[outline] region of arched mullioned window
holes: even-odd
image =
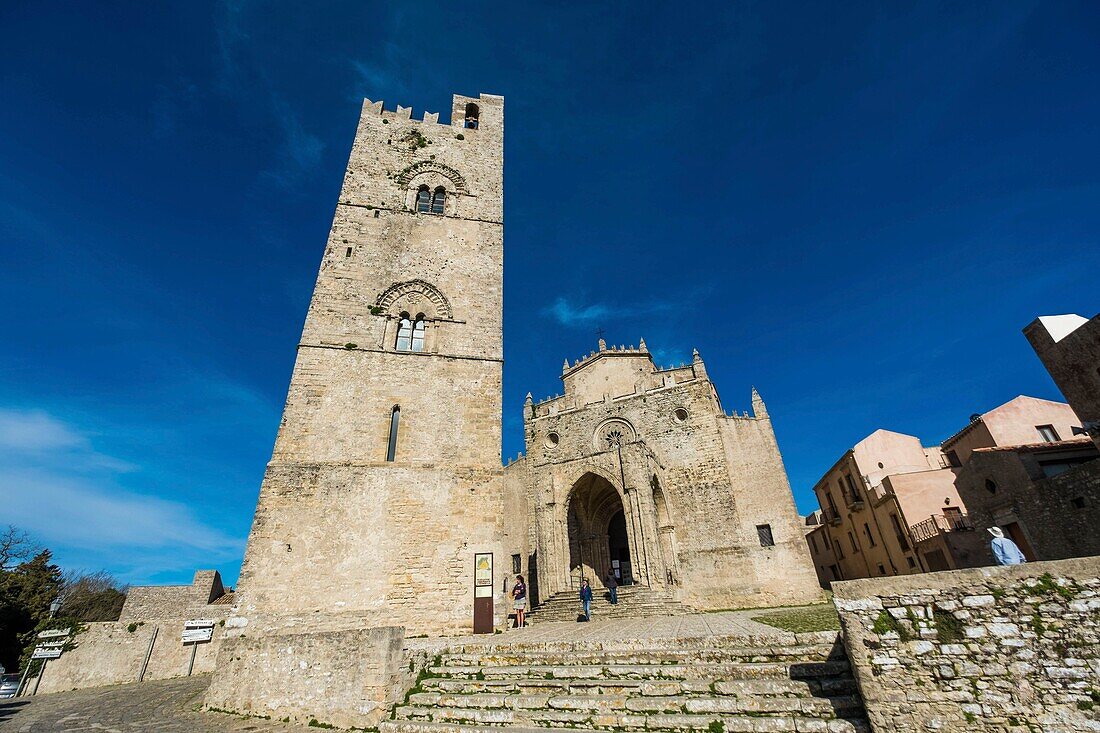
[[[422,352],[424,348],[425,322],[425,318],[423,314],[419,314],[413,324],[411,338],[411,350],[415,352]]]
[[[386,461],[393,462],[395,458],[400,417],[400,406],[396,405],[392,408],[391,415],[387,454]]]
[[[417,191],[416,204],[416,210],[421,213],[430,213],[432,206],[432,195],[427,185],[421,185]]]
[[[431,205],[431,213],[436,214],[443,214],[445,209],[446,193],[446,189],[440,185],[435,190],[432,196]]]
[[[464,127],[467,129],[477,129],[479,120],[479,109],[477,105],[473,103],[467,103],[466,108],[464,122]]]
[[[414,332],[413,323],[408,313],[402,313],[400,317],[395,347],[399,351],[407,351],[412,350],[413,332]]]
[[[406,313],[402,313],[399,320],[397,336],[395,346],[396,350],[403,351],[422,352],[424,348],[426,321],[424,314],[418,314],[414,320]]]

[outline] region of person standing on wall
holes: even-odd
[[[522,575],[517,575],[515,583],[512,590],[513,602],[513,607],[515,612],[517,629],[525,627],[525,614],[527,602],[527,597],[526,586]]]
[[[590,609],[593,596],[592,591],[587,579],[583,579],[580,590],[580,599],[582,604],[584,620],[589,622],[590,618]]]
[[[617,605],[617,593],[618,581],[613,567],[609,567],[605,579],[605,584],[609,591],[610,601],[612,605]]]
[[[1026,558],[1016,544],[1011,539],[1006,537],[1000,527],[993,526],[987,530],[993,537],[991,544],[992,553],[998,565],[1011,565],[1022,564],[1026,562]]]

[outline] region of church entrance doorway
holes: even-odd
[[[633,580],[631,568],[631,544],[629,525],[619,493],[606,478],[587,472],[574,486],[570,494],[567,516],[570,586],[578,589],[582,579],[587,578],[595,593],[599,593],[609,569],[614,569],[622,584],[631,584]]]
[[[631,572],[630,553],[625,514],[621,509],[610,520],[608,530],[610,564],[620,585],[629,585],[633,583]]]

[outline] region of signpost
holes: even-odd
[[[474,553],[474,617],[473,621],[474,633],[494,633],[494,614],[493,553]]]
[[[55,629],[40,632],[37,636],[39,640],[32,653],[31,660],[43,660],[31,695],[36,695],[48,660],[61,658],[64,648],[69,641],[71,629]],[[28,664],[18,689],[21,690],[31,665]]]
[[[197,651],[198,644],[211,642],[216,621],[209,619],[194,619],[185,621],[182,636],[183,645],[191,644],[191,653],[188,668],[187,675],[191,676]]]

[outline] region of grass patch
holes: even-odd
[[[835,607],[830,604],[823,604],[816,606],[795,608],[753,617],[752,620],[786,631],[796,633],[834,631],[840,631],[840,623]]]
[[[1075,596],[1078,589],[1072,581],[1069,587],[1063,586],[1058,583],[1048,571],[1040,576],[1034,586],[1024,586],[1024,591],[1030,595],[1035,596],[1040,596],[1050,593],[1054,593],[1060,596],[1064,599],[1069,600]]]
[[[908,641],[913,637],[910,631],[889,613],[885,609],[881,611],[872,628],[873,632],[880,636],[887,633],[893,632],[898,634],[899,640],[903,642]]]
[[[941,643],[953,643],[965,640],[965,628],[963,622],[951,613],[938,610],[933,610],[933,621],[937,635],[937,640]]]

